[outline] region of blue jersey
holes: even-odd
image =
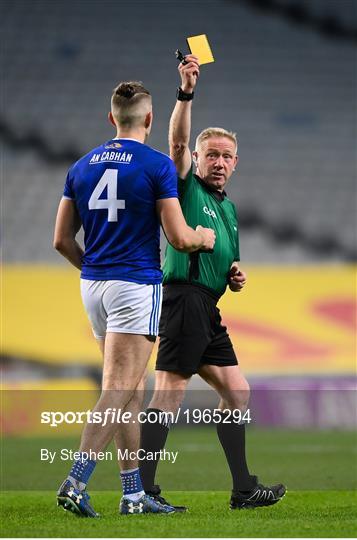
[[[82,261],[82,278],[93,280],[121,280],[144,284],[156,284],[162,282],[162,274],[160,266],[160,227],[156,209],[156,200],[177,197],[177,176],[175,166],[169,157],[137,141],[130,139],[113,139],[93,150],[74,164],[69,170],[64,190],[64,197],[74,200],[80,216],[84,231],[85,252]]]

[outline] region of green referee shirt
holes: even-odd
[[[216,295],[220,296],[225,292],[229,270],[233,262],[240,260],[239,249],[238,220],[235,206],[228,198],[225,193],[210,190],[193,172],[192,167],[185,180],[179,179],[179,193],[182,210],[188,225],[195,229],[197,225],[214,229],[216,234],[216,240],[213,253],[189,253],[178,252],[169,243],[166,249],[165,261],[163,267],[163,283],[182,281],[200,284],[212,290]]]

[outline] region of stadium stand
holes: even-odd
[[[143,2],[139,1],[61,2],[34,1],[29,10],[27,1],[2,1],[0,23],[5,49],[1,62],[5,77],[0,129],[4,160],[4,259],[10,262],[41,261],[60,262],[51,247],[52,224],[67,168],[73,159],[113,135],[106,118],[109,92],[119,79],[142,79],[153,93],[156,113],[151,145],[167,152],[167,122],[174,102],[177,77],[173,52],[178,47],[184,48],[184,37],[205,31],[209,37],[216,60],[215,64],[203,67],[194,115],[195,133],[209,124],[224,126],[237,131],[240,141],[239,174],[229,186],[230,195],[238,204],[243,229],[242,242],[243,259],[250,262],[285,262],[354,260],[356,252],[356,187],[355,183],[356,103],[355,43],[351,37],[356,26],[356,3],[348,0],[290,2],[248,1]],[[27,17],[20,34],[14,31],[25,12]],[[332,20],[339,31],[326,32],[326,24]]]

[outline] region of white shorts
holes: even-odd
[[[98,281],[82,279],[80,281],[82,299],[96,339],[104,339],[107,332],[114,332],[157,336],[162,302],[162,284],[150,285],[140,284],[118,280]]]

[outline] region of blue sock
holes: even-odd
[[[96,465],[96,461],[92,460],[87,460],[83,459],[81,454],[81,457],[75,461],[69,474],[68,479],[72,482],[74,486],[81,490],[85,489],[86,485],[88,482],[90,477],[93,472]]]
[[[123,492],[124,497],[130,500],[135,501],[141,498],[145,493],[142,485],[139,468],[135,468],[127,471],[122,471],[120,474],[122,484]]]

